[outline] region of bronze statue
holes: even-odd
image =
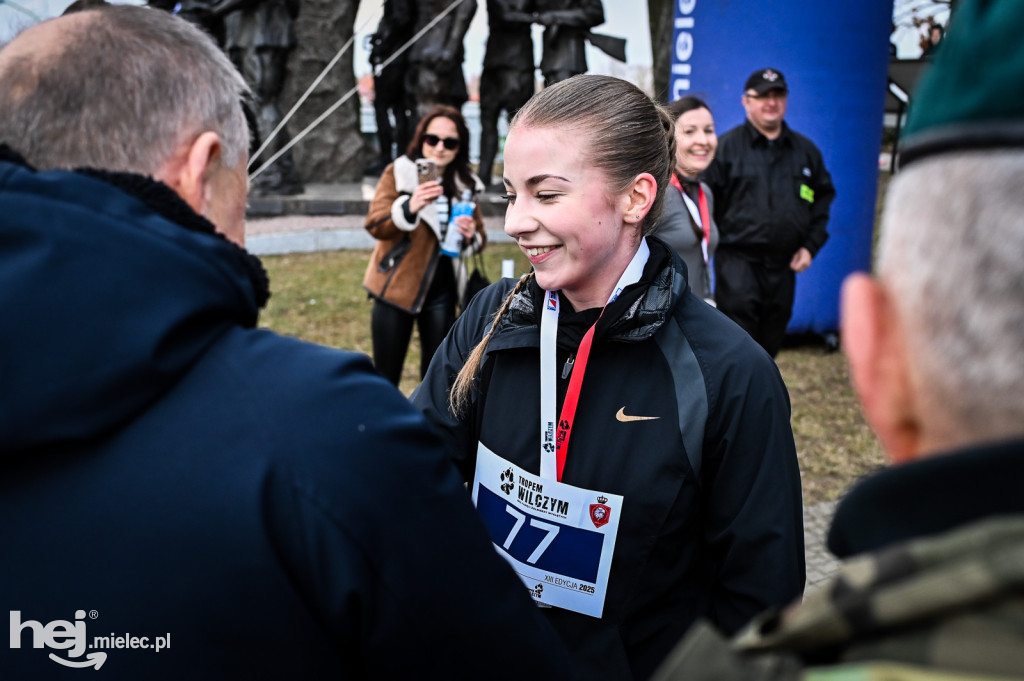
[[[148,5],[175,14],[204,30],[213,37],[216,43],[223,47],[224,41],[224,31],[223,16],[214,13],[215,0],[149,0]],[[77,0],[68,8],[67,12],[80,3],[90,4],[99,2],[99,0]]]
[[[212,7],[213,14],[224,18],[224,49],[252,89],[257,99],[255,115],[255,135],[260,145],[278,125],[282,118],[277,102],[284,84],[288,54],[295,44],[292,26],[299,9],[299,0],[223,0]],[[285,153],[255,179],[252,188],[258,193],[296,194],[302,192],[303,188],[290,153]],[[283,128],[253,164],[258,167],[286,144],[290,139]]]
[[[468,97],[462,66],[464,58],[464,38],[477,7],[477,0],[463,0],[459,5],[436,24],[411,46],[409,53],[409,68],[406,74],[406,94],[409,109],[416,112],[415,117],[417,121],[437,104],[445,104],[461,109]],[[418,0],[413,34],[417,33],[449,6],[450,0]]]
[[[501,111],[505,110],[510,120],[518,110],[534,93],[534,58],[532,32],[534,0],[487,0],[488,34],[480,84],[480,116],[481,130],[478,175],[486,187],[491,186],[491,177],[498,144],[498,124]]]
[[[536,0],[536,11],[534,22],[544,25],[542,60],[540,66],[546,86],[587,71],[585,44],[588,39],[594,46],[620,61],[625,61],[625,39],[591,33],[590,29],[605,22],[601,0]]]
[[[384,67],[384,63],[412,37],[416,8],[414,0],[385,0],[383,4],[383,15],[375,33],[370,36],[371,50],[369,60],[373,67],[374,87],[374,107],[379,147],[379,160],[366,171],[371,174],[379,174],[396,156],[391,147],[394,142],[398,156],[405,152],[416,120],[409,111],[405,88],[405,77],[409,62],[408,53],[403,53]],[[391,125],[389,114],[395,119],[395,127]]]

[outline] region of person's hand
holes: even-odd
[[[793,271],[797,273],[805,271],[811,264],[813,259],[808,249],[803,247],[801,247],[794,255],[791,261],[790,266]]]
[[[409,210],[413,213],[417,213],[427,205],[433,202],[436,198],[442,194],[443,188],[438,180],[429,180],[421,184],[414,190],[409,199]]]
[[[420,53],[420,60],[425,64],[436,70],[445,70],[454,61],[454,54],[442,45],[432,44],[423,48]]]
[[[471,242],[474,236],[476,229],[476,224],[473,216],[461,215],[456,218],[454,223],[457,229],[467,243]]]
[[[447,49],[442,49],[437,56],[436,68],[440,71],[445,71],[450,70],[455,60],[455,56],[453,52]]]
[[[547,26],[551,25],[555,23],[553,14],[546,12],[535,12],[533,15],[534,23],[541,24],[539,25]]]

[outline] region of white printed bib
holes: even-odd
[[[623,500],[622,496],[584,489],[532,475],[479,444],[472,498],[498,552],[511,564],[526,586],[534,600],[542,604],[601,618]]]

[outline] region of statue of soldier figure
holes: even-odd
[[[498,145],[498,125],[501,111],[505,110],[510,120],[535,92],[532,26],[534,19],[534,0],[487,0],[488,34],[480,84],[480,116],[481,130],[478,175],[486,187],[491,187],[493,167]]]
[[[544,26],[542,58],[540,68],[544,78],[545,87],[587,71],[585,44],[588,40],[596,47],[617,60],[625,62],[625,39],[591,33],[590,29],[605,22],[601,0],[536,0],[534,22]]]
[[[213,14],[223,17],[224,31],[224,48],[232,62],[244,77],[256,96],[255,136],[259,146],[280,123],[282,116],[278,106],[278,100],[285,81],[287,58],[295,43],[292,26],[299,9],[299,0],[221,0],[212,8]],[[304,190],[289,151],[281,157],[254,179],[253,190],[261,194],[297,194]],[[288,143],[289,137],[283,128],[257,159],[257,167]]]
[[[459,5],[436,24],[410,47],[409,54],[409,68],[406,74],[406,90],[409,109],[416,112],[417,123],[435,104],[447,104],[460,109],[469,97],[462,68],[464,57],[464,38],[477,7],[477,0],[463,0]],[[451,0],[418,0],[412,34],[416,34],[449,6]]]
[[[148,5],[177,15],[202,29],[212,36],[217,44],[223,48],[223,21],[221,16],[214,14],[215,0],[149,0]],[[75,10],[106,4],[105,0],[76,0],[64,11],[65,15]]]
[[[417,121],[411,118],[405,90],[405,76],[408,69],[408,53],[403,53],[386,66],[382,65],[412,37],[416,9],[414,0],[384,0],[382,18],[374,34],[370,37],[371,49],[369,60],[373,68],[374,88],[374,107],[379,147],[379,159],[366,170],[370,174],[378,174],[393,160],[392,143],[396,146],[398,155],[403,154],[411,138],[413,128]],[[389,111],[396,123],[393,129],[390,121]]]

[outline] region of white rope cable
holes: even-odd
[[[306,90],[294,105],[267,137],[267,138],[251,157],[248,164],[250,169],[255,161],[284,127],[295,113],[355,41],[357,35],[363,31],[372,18],[379,20],[378,13],[370,14],[354,32],[352,37],[347,41]]]
[[[20,4],[9,0],[0,0],[0,5],[6,5],[29,16],[37,22],[43,21],[43,18]]]
[[[303,130],[273,155],[261,166],[249,176],[250,182],[265,170],[320,124],[324,120],[352,97],[358,90],[358,84],[346,93],[312,122]],[[443,18],[453,11],[464,0],[454,0],[451,4],[411,38],[390,57],[381,64],[382,69],[403,53],[413,44],[417,41]]]

